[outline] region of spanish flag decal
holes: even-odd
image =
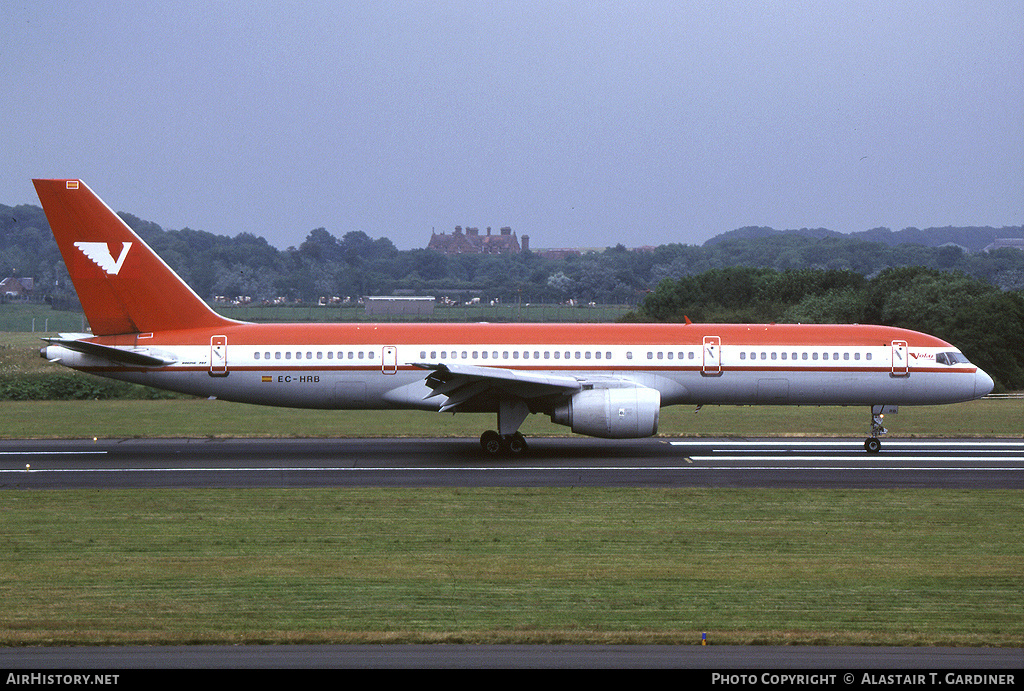
[[[267,382],[272,382],[272,376],[262,376],[262,382],[266,383]]]

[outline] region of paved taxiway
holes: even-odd
[[[610,441],[581,438],[532,438],[530,454],[516,458],[484,458],[475,439],[208,439],[0,440],[0,487],[30,489],[157,487],[285,487],[562,486],[876,488],[909,487],[999,489],[1024,489],[1024,439],[887,440],[880,454],[867,454],[857,439],[657,439]]]

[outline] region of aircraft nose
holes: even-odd
[[[985,372],[982,369],[978,368],[975,375],[975,398],[980,398],[990,393],[994,387],[993,379]]]

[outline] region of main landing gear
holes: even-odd
[[[481,436],[480,441],[483,451],[490,456],[496,456],[502,454],[507,454],[515,456],[523,454],[528,451],[528,445],[524,436],[518,431],[512,434],[502,435],[493,430],[487,430]]]
[[[484,453],[490,456],[496,456],[500,454],[507,454],[515,456],[525,454],[528,450],[528,445],[524,437],[518,430],[530,412],[528,407],[523,399],[512,396],[504,396],[499,399],[498,414],[498,431],[488,430],[481,435],[480,442]]]
[[[881,442],[878,437],[887,433],[887,429],[883,425],[884,414],[889,413],[896,414],[898,410],[897,406],[881,405],[872,406],[871,437],[865,440],[864,445],[865,450],[869,453],[878,453],[881,448]]]

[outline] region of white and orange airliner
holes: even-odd
[[[640,438],[657,434],[661,406],[685,404],[863,406],[871,409],[871,433],[864,446],[870,452],[879,451],[883,414],[903,405],[943,404],[973,400],[992,391],[993,380],[952,345],[930,335],[898,328],[864,325],[713,324],[495,324],[480,323],[374,324],[259,324],[234,321],[217,314],[79,179],[34,180],[35,187],[92,330],[86,334],[60,334],[40,351],[45,358],[80,371],[194,395],[264,405],[329,409],[407,409],[496,414],[498,429],[483,432],[480,443],[487,454],[523,453],[528,445],[518,429],[530,413],[541,413],[576,433],[605,438]]]

